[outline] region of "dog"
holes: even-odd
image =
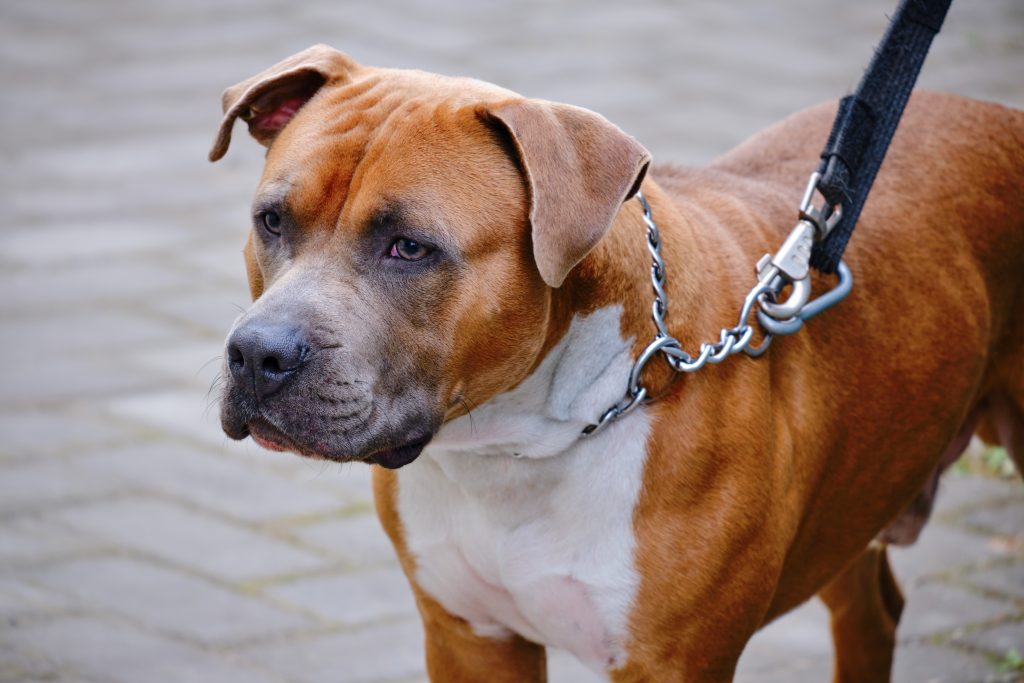
[[[544,681],[546,645],[563,648],[615,681],[728,682],[746,642],[759,628],[818,593],[831,610],[837,681],[888,681],[902,598],[885,556],[885,541],[911,541],[927,517],[939,471],[962,452],[980,420],[1024,463],[1024,113],[943,93],[912,97],[846,256],[858,284],[849,299],[756,359],[741,356],[680,379],[663,363],[649,363],[641,380],[653,399],[587,438],[580,432],[623,396],[633,362],[652,339],[650,261],[638,191],[642,189],[659,227],[668,276],[669,332],[691,350],[734,322],[760,254],[780,244],[836,110],[834,102],[803,111],[762,132],[703,170],[653,165],[645,147],[597,114],[572,106],[536,100],[475,80],[364,66],[322,44],[302,52],[227,90],[211,161],[225,155],[236,118],[268,149],[244,255],[254,305],[236,321],[226,341],[222,424],[227,436],[330,461],[371,463],[377,512],[410,581],[425,628],[427,668],[432,681]]]

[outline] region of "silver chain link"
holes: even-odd
[[[627,390],[623,398],[604,412],[597,422],[583,429],[581,436],[591,436],[616,419],[627,414],[649,398],[647,390],[641,383],[641,375],[649,360],[660,353],[676,373],[694,373],[708,364],[720,363],[730,356],[743,352],[755,358],[764,354],[772,342],[773,334],[765,328],[760,344],[750,346],[756,330],[748,322],[756,304],[762,328],[772,327],[780,334],[790,334],[798,330],[809,316],[800,316],[808,302],[810,287],[808,259],[815,236],[822,237],[833,227],[841,214],[839,206],[817,209],[811,204],[819,176],[816,172],[811,177],[800,207],[800,220],[775,256],[766,255],[757,265],[758,281],[746,295],[735,326],[721,329],[718,341],[702,343],[696,357],[687,353],[676,338],[669,334],[666,323],[669,302],[665,287],[666,266],[661,254],[661,236],[653,219],[651,206],[641,191],[635,194],[643,209],[643,218],[647,232],[647,246],[651,256],[651,283],[654,294],[652,316],[656,329],[655,338],[637,358],[629,375]],[[852,282],[847,268],[842,263],[840,286],[811,303],[816,304],[813,315],[838,302],[848,293]],[[786,285],[792,285],[792,293],[786,302],[779,304],[775,300]]]

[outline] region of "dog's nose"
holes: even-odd
[[[227,344],[228,365],[233,376],[238,382],[251,382],[258,398],[265,398],[282,388],[300,367],[309,354],[309,345],[301,331],[293,326],[267,324],[254,321],[241,326],[230,335]]]

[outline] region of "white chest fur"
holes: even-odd
[[[642,483],[649,419],[641,408],[594,437],[578,439],[579,431],[622,395],[631,364],[629,343],[619,335],[620,308],[614,306],[573,321],[565,337],[521,385],[445,426],[419,460],[399,471],[398,505],[409,548],[417,560],[417,582],[449,611],[466,619],[482,635],[502,637],[513,631],[535,642],[567,649],[592,668],[602,671],[623,663],[627,617],[639,582],[634,565],[633,512]]]

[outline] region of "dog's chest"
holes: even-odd
[[[641,410],[593,438],[578,440],[579,429],[586,422],[574,413],[599,414],[592,405],[577,405],[542,416],[522,407],[536,405],[536,393],[543,394],[550,407],[552,368],[543,365],[518,389],[474,411],[472,428],[467,417],[450,423],[418,461],[399,471],[398,502],[407,544],[416,561],[418,584],[448,611],[466,619],[480,635],[502,637],[514,632],[536,642],[567,649],[591,667],[603,671],[623,661],[627,618],[639,582],[634,563],[633,511],[641,488],[649,420]],[[592,383],[607,374],[620,379],[628,374],[629,360],[620,339],[615,347],[603,347],[608,358],[588,379],[576,376],[578,383],[595,392],[582,400],[599,403],[622,387],[604,389]],[[555,364],[566,372],[564,353]]]

